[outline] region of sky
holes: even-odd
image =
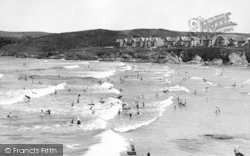
[[[57,33],[88,30],[95,29],[124,30],[140,28],[159,28],[180,31],[189,31],[190,29],[188,23],[191,18],[201,17],[205,19],[224,13],[231,12],[230,20],[238,24],[234,28],[234,32],[245,33],[250,33],[250,8],[249,10],[250,0],[0,0],[0,31],[34,31],[53,32]]]

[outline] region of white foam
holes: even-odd
[[[156,117],[152,119],[144,122],[138,123],[134,125],[128,125],[116,128],[114,130],[122,133],[137,129],[143,126],[149,125],[149,124],[153,122],[158,118]]]
[[[69,144],[65,146],[68,148],[73,149],[77,149],[77,147],[78,147],[82,144]]]
[[[0,73],[0,77],[1,79],[4,75]]]
[[[119,66],[125,66],[126,64],[122,62],[117,62],[116,64]]]
[[[121,127],[120,127],[113,129],[119,132],[123,132],[122,133],[132,130],[134,130],[143,126],[149,125],[150,124],[155,121],[158,117],[162,116],[163,112],[165,111],[167,106],[171,105],[173,101],[173,96],[169,97],[167,100],[161,101],[156,103],[157,106],[157,110],[159,111],[159,114],[155,117],[152,119],[138,123],[134,125],[128,125]]]
[[[25,96],[26,95],[32,98],[39,98],[39,97],[47,95],[55,92],[55,90],[61,90],[65,88],[66,83],[62,83],[55,86],[50,86],[46,88],[39,89],[25,90],[7,91],[4,96],[5,97],[0,99],[0,104],[8,105],[22,101],[25,99],[26,99]]]
[[[172,73],[173,75],[174,71],[175,70],[170,69],[162,76],[166,77],[170,77]]]
[[[69,66],[64,66],[65,69],[70,69],[79,68],[79,65],[73,65]]]
[[[167,88],[167,90],[172,91],[183,91],[188,92],[190,91],[186,88],[182,86],[179,86],[175,85],[177,86],[172,86]]]
[[[94,89],[96,89],[92,92],[97,93],[106,93],[110,94],[108,93],[120,94],[120,91],[114,88],[113,89],[113,84],[106,82],[105,82],[100,85],[97,84],[92,87]]]
[[[250,79],[246,79],[248,80],[243,81],[243,83],[250,83]]]
[[[109,77],[115,74],[116,71],[115,70],[111,70],[109,71],[89,71],[81,72],[82,75],[83,73],[83,77],[87,77],[100,78],[104,78]]]
[[[190,77],[190,79],[197,80],[203,80],[203,78],[197,77]]]
[[[107,122],[101,119],[98,119],[94,120],[94,121],[90,123],[85,125],[81,125],[80,128],[85,131],[90,131],[94,130],[105,129],[107,126]]]
[[[126,151],[126,146],[127,148],[128,144],[124,138],[113,131],[112,130],[108,130],[94,137],[102,138],[101,139],[100,143],[90,146],[88,151],[85,154],[85,156],[120,156],[120,153],[124,151]]]
[[[120,71],[127,71],[132,70],[132,67],[128,65],[124,65],[126,66],[118,67],[117,70]]]
[[[47,60],[43,60],[45,61],[41,61],[45,63],[49,61]]]
[[[101,107],[96,106],[95,109],[101,109],[97,111],[98,115],[101,119],[102,119],[106,121],[115,118],[113,117],[117,115],[119,109],[121,109],[121,102],[122,104],[121,100],[114,98],[111,97],[107,99],[104,104],[100,104],[99,106]],[[113,105],[111,108],[111,104]]]

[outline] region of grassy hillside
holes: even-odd
[[[0,31],[0,37],[5,38],[14,38],[18,39],[29,38],[34,38],[39,37],[50,34],[52,33],[38,32],[12,32],[4,31]]]
[[[150,36],[155,37],[178,36],[185,36],[189,35],[198,36],[205,33],[197,33],[183,32],[173,31],[162,29],[139,29],[119,31],[113,31],[109,30],[97,29],[98,30],[93,30],[74,32],[65,33],[57,34],[47,34],[37,32],[37,33],[33,32],[27,33],[17,33],[12,36],[20,37],[24,37],[30,35],[31,37],[25,40],[23,40],[19,43],[5,46],[0,49],[3,53],[3,51],[9,55],[14,55],[19,53],[40,54],[38,55],[44,54],[44,55],[56,53],[56,54],[61,53],[66,53],[73,50],[77,49],[80,51],[87,48],[94,47],[103,47],[114,46],[116,38],[144,37],[148,37]],[[206,33],[205,35],[213,36],[216,34],[211,33]]]

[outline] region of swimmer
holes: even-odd
[[[208,85],[207,87],[206,85],[206,92],[209,88]]]
[[[7,119],[8,118],[12,117],[11,112],[7,115]]]
[[[158,98],[159,96],[158,92],[156,92],[155,97]]]
[[[44,116],[43,111],[42,109],[41,111],[41,117],[43,117]]]
[[[49,109],[45,112],[48,113],[50,115],[51,114],[51,110]]]
[[[74,100],[71,105],[73,108],[74,104]]]
[[[81,123],[81,121],[79,117],[77,119],[77,124],[80,125]]]
[[[132,117],[132,113],[131,112],[129,113],[130,119]]]
[[[119,108],[118,113],[119,116],[121,112]]]
[[[217,114],[220,113],[220,110],[217,106],[216,109],[215,113]]]
[[[131,138],[129,141],[130,141],[131,151],[135,152],[135,147],[133,142]]]
[[[137,111],[137,115],[139,115],[140,114],[138,110]]]
[[[196,96],[197,92],[196,89],[194,93]]]
[[[239,150],[238,146],[235,146],[234,152],[235,156],[245,156],[243,154],[239,152]]]
[[[74,124],[74,117],[71,121],[71,124]]]
[[[139,104],[137,102],[136,107],[138,111],[139,108]]]
[[[143,107],[145,107],[145,103],[143,101],[142,105],[143,103]]]
[[[69,92],[72,90],[69,88],[68,91]]]
[[[54,93],[56,96],[57,92],[57,91],[56,88]]]
[[[30,96],[25,95],[26,98],[30,100]]]

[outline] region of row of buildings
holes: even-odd
[[[115,42],[118,47],[145,47],[143,48],[157,47],[164,46],[168,48],[177,47],[208,47],[229,46],[243,46],[247,43],[249,38],[240,36],[235,36],[217,35],[219,36],[210,37],[206,36],[198,37],[189,37],[185,36],[181,37],[182,36],[172,37],[167,37],[163,38],[157,37],[151,37],[145,38],[141,37],[139,38],[135,38],[131,37],[131,38],[118,39],[117,38]]]

